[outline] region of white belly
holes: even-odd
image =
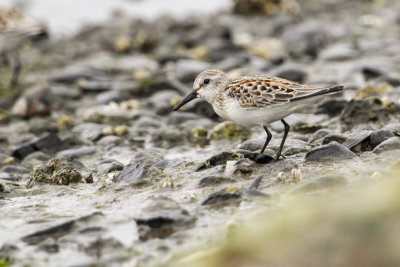
[[[224,111],[218,110],[215,107],[214,109],[218,115],[224,118],[232,121],[236,123],[244,126],[261,125],[273,122],[280,120],[297,111],[306,105],[310,105],[310,102],[314,102],[319,99],[319,97],[315,97],[311,99],[306,99],[303,101],[299,101],[277,105],[272,105],[264,108],[251,110],[245,109],[239,105],[239,103],[235,101],[230,101],[225,104],[226,109]]]

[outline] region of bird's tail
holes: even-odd
[[[290,101],[295,101],[304,99],[316,96],[328,94],[331,94],[342,91],[344,90],[344,86],[340,86],[338,85],[336,86],[335,86],[327,88],[323,88],[317,91],[315,91],[309,94],[307,94],[292,98]]]

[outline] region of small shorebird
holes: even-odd
[[[12,67],[12,76],[10,82],[10,86],[12,87],[16,85],[21,68],[21,64],[18,53],[18,49],[23,43],[29,40],[37,40],[47,36],[47,31],[44,25],[31,17],[23,14],[19,11],[13,8],[3,7],[0,6],[0,58],[9,62]]]
[[[280,78],[268,76],[241,76],[233,78],[228,77],[225,73],[219,70],[214,69],[201,72],[195,79],[192,91],[173,108],[174,112],[190,101],[196,98],[200,98],[205,100],[211,104],[214,110],[219,116],[223,118],[244,126],[261,125],[267,133],[267,137],[260,153],[263,154],[265,149],[273,136],[265,124],[280,120],[284,125],[284,134],[275,158],[277,161],[281,155],[282,149],[289,131],[290,127],[284,120],[285,117],[314,102],[325,95],[341,91],[343,90],[343,86],[324,87],[315,87],[301,84]]]

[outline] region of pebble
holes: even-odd
[[[378,154],[386,151],[400,149],[400,138],[396,136],[387,139],[374,148],[373,152]]]
[[[334,141],[331,143],[317,147],[308,152],[305,157],[305,160],[310,161],[330,160],[337,159],[351,159],[357,157],[357,155],[351,151],[346,147]]]

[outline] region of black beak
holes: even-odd
[[[173,109],[173,111],[176,111],[177,110],[184,105],[194,99],[197,98],[197,92],[194,90],[190,93],[176,105]]]

